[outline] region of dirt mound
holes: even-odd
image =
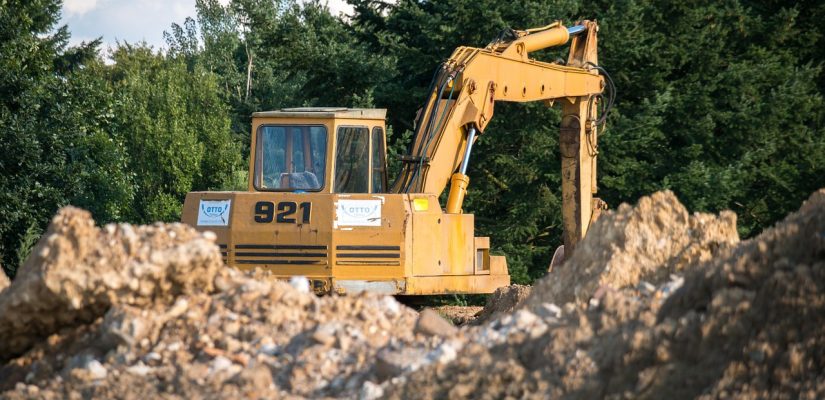
[[[54,217],[48,230],[35,247],[32,254],[19,271],[13,284],[0,293],[0,361],[19,354],[38,341],[62,328],[90,322],[104,313],[113,304],[140,306],[169,301],[172,297],[203,290],[212,291],[212,282],[222,265],[220,255],[215,252],[213,240],[205,238],[193,230],[180,224],[134,227],[130,225],[109,225],[103,230],[96,227],[88,212],[70,207],[62,210]]]
[[[790,215],[775,227],[727,252],[726,256],[710,262],[703,271],[696,271],[686,277],[684,289],[675,293],[662,308],[658,316],[661,326],[686,317],[693,332],[685,340],[674,334],[663,335],[660,346],[666,346],[674,361],[656,367],[656,376],[649,386],[660,393],[675,392],[703,394],[694,387],[683,385],[687,381],[697,382],[706,387],[704,397],[721,397],[728,393],[741,393],[743,397],[758,398],[774,397],[803,398],[825,398],[825,258],[825,189],[812,194],[797,213]]]
[[[689,215],[670,193],[659,193],[605,215],[569,261],[537,285],[525,302],[527,288],[504,288],[490,301],[488,323],[456,328],[431,310],[418,314],[387,296],[315,297],[304,279],[287,283],[246,275],[222,266],[214,238],[179,224],[136,227],[118,224],[96,229],[87,213],[74,209],[62,210],[10,287],[0,293],[0,342],[6,362],[0,366],[0,389],[4,398],[156,398],[272,397],[415,398],[825,398],[825,190],[813,194],[800,210],[757,237],[737,244],[733,214]],[[571,273],[582,270],[581,280]]]
[[[499,288],[488,298],[484,307],[472,323],[479,325],[500,317],[503,315],[511,313],[522,305],[531,293],[531,286],[513,284],[506,287]]]
[[[529,295],[531,290],[531,286],[514,284],[509,286],[499,288],[492,294],[488,297],[484,307],[466,306],[443,306],[436,309],[441,315],[450,320],[455,324],[460,326],[471,325],[480,325],[503,316],[511,313],[518,308],[522,306]]]
[[[11,286],[0,294],[0,353],[7,360],[24,353],[0,366],[0,387],[9,398],[31,397],[50,398],[85,397],[125,398],[175,396],[186,398],[291,395],[313,397],[358,395],[367,380],[379,381],[392,376],[379,376],[374,360],[382,347],[412,348],[417,314],[389,297],[365,295],[350,297],[318,297],[308,292],[308,282],[297,279],[294,287],[284,282],[255,279],[224,267],[212,234],[201,234],[182,224],[145,226],[111,225],[97,229],[86,211],[70,208],[60,211]],[[419,366],[439,360],[428,353],[444,341],[437,337],[419,338],[422,356],[415,360]]]
[[[586,302],[600,289],[604,290],[634,287],[643,281],[654,284],[659,284],[669,280],[670,275],[711,259],[723,249],[736,244],[739,240],[736,228],[736,215],[726,210],[717,216],[700,213],[690,214],[671,191],[664,191],[640,199],[635,207],[623,203],[616,211],[608,211],[597,220],[572,256],[546,278],[535,284],[534,294],[528,301],[534,308],[545,302],[560,304],[568,302]]]
[[[799,398],[812,399],[825,397],[825,267],[825,190],[814,193],[799,211],[754,239],[717,249],[716,258],[705,261],[695,257],[682,266],[687,272],[683,285],[674,293],[672,280],[645,292],[632,288],[604,290],[595,306],[572,302],[560,307],[548,302],[532,304],[478,329],[452,363],[422,369],[403,378],[403,382],[388,389],[389,398],[504,397],[529,398]],[[668,271],[690,245],[690,240],[679,239],[682,233],[674,231],[675,240],[689,245],[672,247],[662,256],[660,246],[632,246],[647,253],[630,257],[623,246],[595,247],[592,242],[603,242],[598,235],[589,235],[582,248],[598,251],[589,257],[577,254],[564,268],[587,269],[574,261],[599,259],[610,265],[621,265],[602,255],[612,250],[620,260],[635,259],[648,266],[639,269],[651,272],[653,260]],[[574,298],[579,292],[557,290],[547,299]],[[659,202],[654,198],[639,203],[635,212]],[[652,227],[637,226],[656,233],[657,218],[647,218]],[[613,215],[644,217],[624,208]],[[542,294],[537,287],[530,300],[537,302]],[[682,227],[690,226],[690,219],[684,217]],[[555,287],[546,281],[540,287]],[[670,194],[654,196],[664,200]],[[651,243],[638,238],[637,243]]]
[[[479,314],[484,308],[480,306],[440,306],[435,309],[440,315],[449,320],[456,326],[461,326],[473,323],[477,318]]]

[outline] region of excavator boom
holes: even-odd
[[[597,23],[590,21],[583,21],[569,28],[556,23],[543,28],[514,33],[509,41],[498,39],[485,48],[459,47],[437,71],[430,89],[430,97],[416,120],[416,132],[410,154],[402,158],[405,164],[392,190],[399,193],[441,193],[449,182],[451,187],[446,207],[446,213],[460,213],[469,180],[466,174],[473,142],[482,134],[492,118],[496,101],[522,102],[541,101],[550,103],[561,102],[563,115],[560,135],[564,232],[564,243],[569,253],[586,233],[591,221],[605,205],[593,196],[596,192],[596,163],[598,143],[597,108],[605,88],[605,77],[599,74],[597,54]],[[531,52],[567,43],[573,37],[566,65],[537,61],[529,57]]]

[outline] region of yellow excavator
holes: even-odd
[[[387,177],[385,122],[386,109],[295,108],[253,113],[248,192],[190,192],[186,198],[181,220],[199,229],[214,231],[226,264],[245,270],[262,269],[279,278],[306,276],[317,293],[354,293],[365,291],[398,295],[426,295],[456,293],[489,293],[510,283],[505,257],[491,255],[489,237],[474,237],[474,216],[463,212],[462,205],[469,184],[468,171],[473,145],[492,119],[496,101],[562,103],[561,139],[564,248],[571,252],[605,204],[595,197],[598,132],[612,103],[612,82],[597,61],[597,23],[583,20],[567,28],[559,22],[540,28],[523,31],[507,30],[485,48],[460,47],[436,70],[426,102],[416,118],[415,135],[397,180],[390,184]],[[571,42],[568,60],[548,63],[529,58],[533,52]],[[438,200],[449,182],[450,188],[444,209]],[[564,252],[557,251],[555,264]]]

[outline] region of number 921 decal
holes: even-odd
[[[299,204],[295,202],[288,201],[275,203],[266,201],[260,201],[255,204],[255,214],[254,221],[260,223],[270,223],[274,220],[278,223],[309,223],[311,216],[311,202],[303,202]]]

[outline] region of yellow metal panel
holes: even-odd
[[[329,194],[305,194],[282,192],[266,193],[226,192],[194,192],[187,196],[182,220],[200,230],[222,231],[217,240],[227,246],[228,264],[246,269],[259,267],[280,275],[331,276],[328,245],[331,240],[330,217],[331,199]],[[197,226],[197,209],[200,199],[227,199],[232,201],[229,227],[207,227]],[[310,223],[303,223],[303,206],[308,206],[310,211]],[[268,205],[269,214],[260,214],[259,203]]]
[[[473,258],[475,253],[473,236],[474,232],[474,216],[471,214],[444,214],[443,219],[446,232],[446,237],[448,241],[447,251],[448,269],[444,272],[453,275],[466,275],[473,274],[474,264]]]
[[[446,261],[445,256],[446,239],[442,227],[442,220],[443,214],[440,207],[431,207],[426,211],[412,213],[412,234],[409,239],[412,243],[412,251],[413,259],[411,275],[418,276],[430,276],[443,274],[446,265],[442,266]],[[434,195],[426,195],[431,204],[438,204],[438,198]]]
[[[397,194],[332,194],[333,202],[331,206],[332,214],[332,263],[333,275],[340,279],[375,279],[404,278],[404,267],[400,264],[406,255],[403,230],[407,213],[407,199],[405,195]],[[340,205],[352,201],[380,204],[380,223],[376,226],[363,226],[342,224],[345,219],[338,215]]]
[[[453,293],[459,294],[464,293],[493,293],[498,287],[508,286],[510,283],[510,277],[506,274],[492,274],[488,275],[439,276],[429,277],[411,277],[407,279],[406,289],[404,294],[413,295],[420,295]]]
[[[474,242],[473,238],[474,226],[474,217],[470,214],[446,214],[440,208],[422,212],[413,212],[413,276],[460,275],[472,274],[474,263]],[[433,195],[429,201],[434,204],[437,200]]]
[[[491,272],[490,273],[494,275],[499,275],[508,274],[508,271],[505,256],[490,256],[491,268],[490,267]],[[509,274],[508,277],[509,280]]]

